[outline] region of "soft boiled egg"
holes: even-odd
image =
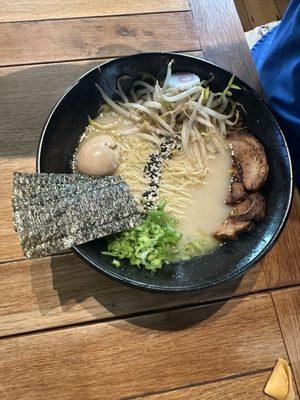
[[[120,148],[117,142],[114,141],[110,136],[106,135],[101,135],[91,139],[87,141],[80,147],[78,152],[76,156],[76,165],[78,172],[94,176],[100,176],[109,175],[113,174],[116,170],[120,162]]]

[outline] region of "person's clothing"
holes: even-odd
[[[279,21],[273,21],[263,25],[255,27],[255,28],[249,31],[245,32],[245,36],[249,47],[250,49],[265,35],[272,29],[281,22]]]
[[[300,187],[300,4],[299,0],[291,0],[281,22],[260,39],[254,46],[251,51],[266,98],[269,104],[273,110],[284,133],[288,143],[294,166],[295,177],[298,187]]]

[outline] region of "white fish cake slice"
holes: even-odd
[[[196,74],[184,72],[179,72],[181,73],[175,73],[170,76],[166,83],[166,87],[168,88],[172,88],[177,89],[181,91],[188,89],[192,87],[200,84],[200,78]]]

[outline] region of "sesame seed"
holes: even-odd
[[[163,164],[168,159],[172,156],[174,150],[182,148],[179,142],[178,144],[179,138],[178,134],[177,136],[170,138],[166,138],[164,142],[160,146],[159,150],[153,153],[149,157],[149,159],[144,168],[144,175],[148,178],[149,182],[149,189],[145,190],[143,194],[143,197],[145,201],[144,205],[145,209],[151,208],[154,204],[153,199],[158,199],[159,186],[159,182],[161,177]]]

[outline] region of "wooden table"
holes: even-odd
[[[232,71],[259,90],[257,77],[232,0],[130,0],[122,1],[100,0],[64,0],[42,1],[0,0],[0,124],[1,218],[0,235],[0,398],[13,400],[90,399],[224,399],[253,400],[266,398],[262,390],[277,358],[284,357],[291,363],[296,385],[300,391],[300,251],[299,196],[295,196],[289,220],[279,241],[267,257],[241,279],[195,294],[178,296],[153,294],[122,286],[95,272],[72,254],[33,260],[24,260],[18,240],[12,229],[11,200],[12,171],[34,171],[37,142],[44,122],[51,108],[67,86],[83,73],[108,58],[143,51],[176,51],[199,55]]]

